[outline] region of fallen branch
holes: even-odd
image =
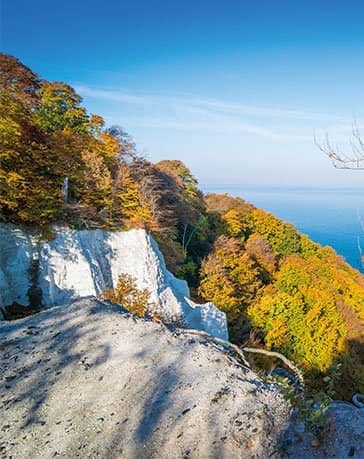
[[[283,355],[277,352],[264,350],[266,349],[250,348],[246,347],[240,348],[228,341],[218,338],[214,337],[207,333],[202,331],[189,329],[183,329],[179,328],[178,330],[179,332],[202,336],[212,341],[225,347],[233,349],[239,356],[247,367],[251,369],[251,365],[247,361],[245,357],[244,353],[252,353],[268,355],[268,356],[280,359],[287,367],[291,369],[296,376],[302,388],[304,388],[304,378],[302,372],[287,358]]]
[[[198,330],[190,329],[186,329],[178,328],[177,331],[185,334],[189,334],[201,336],[206,338],[210,341],[214,342],[215,344],[223,346],[223,347],[233,349],[240,358],[245,366],[249,368],[251,368],[251,366],[247,360],[245,358],[244,354],[241,349],[237,346],[223,339],[211,336],[211,335],[206,332]]]
[[[261,354],[280,359],[285,365],[293,371],[300,383],[303,388],[304,386],[304,380],[303,373],[287,358],[284,355],[274,351],[270,351],[263,349],[245,347],[241,349],[243,350],[241,351],[251,353]]]

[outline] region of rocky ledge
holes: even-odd
[[[170,331],[162,324],[146,322],[122,311],[120,307],[91,299],[79,301],[68,307],[56,307],[18,321],[4,322],[0,325],[1,360],[0,457],[8,458],[93,457],[154,458],[267,457],[277,451],[280,436],[286,429],[290,411],[278,389],[263,384],[254,372],[240,365],[236,360],[206,338]]]
[[[168,329],[164,324],[147,322],[130,315],[119,306],[90,298],[78,301],[68,306],[55,307],[20,320],[0,323],[0,457],[20,459],[60,457],[75,458],[230,458],[305,457],[364,457],[364,424],[361,410],[340,404],[333,412],[337,417],[325,443],[312,449],[309,436],[299,431],[299,424],[293,421],[292,410],[276,386],[264,383],[255,373],[207,336],[201,336],[185,331]]]

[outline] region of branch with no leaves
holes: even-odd
[[[299,382],[301,387],[304,388],[304,378],[302,372],[287,358],[282,354],[276,352],[263,349],[245,347],[241,348],[227,341],[220,338],[214,337],[207,333],[202,331],[189,329],[178,329],[179,332],[197,335],[202,336],[217,344],[234,350],[242,360],[245,366],[250,367],[249,363],[245,359],[244,353],[254,353],[261,354],[280,359],[296,376]]]
[[[304,387],[304,378],[302,372],[287,358],[282,354],[274,351],[270,351],[263,349],[246,347],[242,347],[242,351],[248,353],[254,353],[266,355],[271,357],[280,359],[286,366],[292,370],[292,371],[296,376],[302,387]]]
[[[321,142],[318,141],[314,131],[314,140],[315,144],[332,162],[335,168],[342,169],[364,170],[364,142],[360,134],[357,124],[355,123],[352,127],[352,133],[350,141],[350,147],[351,151],[350,154],[343,152],[337,144],[334,148],[331,142],[327,133],[326,132],[325,139]]]
[[[201,336],[208,339],[210,341],[225,348],[229,348],[234,350],[241,360],[246,367],[251,368],[250,365],[245,358],[245,357],[241,349],[237,346],[223,339],[215,337],[206,332],[198,330],[192,329],[190,329],[178,328],[178,332],[180,332],[184,334],[188,334]]]

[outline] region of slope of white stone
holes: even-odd
[[[14,302],[26,305],[28,304],[28,298],[27,294],[29,287],[29,272],[31,264],[32,252],[32,246],[30,237],[25,233],[14,226],[10,225],[0,224],[0,318],[2,317],[1,308]]]
[[[251,370],[240,365],[238,361],[205,337],[170,331],[163,325],[133,318],[119,307],[92,299],[84,299],[70,305],[55,307],[24,319],[0,324],[0,342],[3,350],[0,354],[1,379],[6,388],[0,392],[0,430],[1,458],[32,459],[66,458],[135,459],[229,459],[278,457],[275,453],[279,445],[280,437],[288,426],[290,411],[289,404],[275,386],[266,384]]]
[[[226,316],[210,303],[202,306],[196,305],[189,300],[189,290],[186,282],[175,278],[166,268],[163,257],[155,241],[143,230],[133,230],[125,232],[110,232],[102,230],[90,230],[78,231],[64,229],[57,232],[56,239],[42,245],[39,258],[40,274],[39,284],[43,293],[43,303],[48,306],[64,304],[83,297],[96,296],[108,287],[115,287],[121,274],[128,274],[135,279],[138,288],[149,290],[150,299],[157,311],[168,321],[181,321],[188,327],[207,331],[216,336],[227,338]]]
[[[189,299],[189,290],[186,282],[176,278],[166,268],[163,257],[154,239],[143,230],[134,230],[123,232],[110,232],[102,230],[88,230],[78,231],[65,228],[58,228],[54,239],[48,242],[41,242],[32,246],[30,237],[14,227],[2,225],[3,237],[0,243],[1,258],[0,263],[0,286],[2,294],[0,305],[10,304],[14,301],[27,305],[29,301],[27,295],[30,284],[29,270],[32,260],[39,257],[38,285],[42,292],[42,304],[47,307],[69,303],[78,299],[98,295],[108,287],[115,287],[121,274],[128,274],[134,278],[139,289],[148,289],[153,307],[167,321],[177,321],[183,323],[186,327],[204,330],[215,336],[225,339],[228,337],[226,321],[226,316],[211,303],[204,305],[197,305]]]

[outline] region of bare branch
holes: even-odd
[[[354,122],[352,128],[351,138],[349,141],[351,152],[349,153],[344,153],[339,146],[333,147],[330,141],[328,134],[326,132],[324,140],[320,142],[317,139],[315,131],[314,134],[314,143],[332,162],[335,168],[342,169],[364,170],[364,141],[361,136],[356,122]]]
[[[295,365],[287,358],[282,354],[274,351],[269,351],[264,349],[252,348],[248,347],[245,347],[241,348],[243,352],[250,353],[254,353],[261,354],[280,359],[284,364],[294,372],[296,376],[302,387],[304,387],[304,378],[302,372],[298,369],[299,368]]]
[[[251,368],[249,362],[247,361],[243,352],[239,347],[228,341],[221,338],[215,337],[206,332],[200,330],[190,329],[179,328],[175,330],[179,332],[179,333],[196,335],[203,337],[219,346],[219,345],[226,349],[230,349],[234,350],[239,359],[243,364],[246,368]]]
[[[227,348],[233,349],[246,367],[251,368],[245,357],[244,353],[252,353],[261,354],[280,359],[296,376],[299,383],[302,388],[304,388],[304,378],[302,373],[299,368],[295,365],[288,359],[284,355],[280,353],[263,349],[244,347],[240,348],[228,341],[224,340],[220,338],[214,337],[205,332],[199,330],[185,329],[180,328],[177,330],[181,333],[198,335],[204,337],[210,341]]]

